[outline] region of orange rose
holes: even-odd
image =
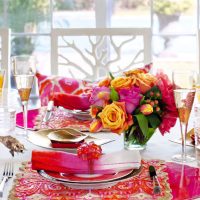
[[[100,119],[96,119],[93,121],[92,122],[90,125],[90,132],[94,132],[92,133],[97,132],[101,131],[102,127],[103,129],[102,124],[102,123]]]
[[[142,69],[133,69],[135,70],[130,70],[126,72],[123,73],[127,76],[132,76],[136,75],[140,73],[144,73],[144,70]]]
[[[146,73],[138,73],[138,74],[131,77],[133,80],[132,82],[137,86],[138,86],[143,94],[152,88],[155,84],[157,80],[156,77],[150,74]]]
[[[153,108],[152,105],[148,104],[143,104],[140,108],[140,112],[144,114],[145,115],[149,115],[153,112]]]
[[[111,86],[117,90],[125,88],[131,88],[132,84],[133,86],[132,79],[129,77],[118,77],[114,79],[111,81]]]
[[[109,78],[108,78],[101,80],[98,84],[99,87],[103,87],[102,86],[108,87],[110,85],[111,79]]]
[[[132,83],[139,87],[142,93],[144,93],[151,89],[155,84],[157,80],[156,77],[148,73],[145,73],[144,70],[140,69],[136,69],[134,70],[130,70],[132,71],[125,72],[125,75],[132,78]]]
[[[101,119],[103,127],[104,128],[109,129],[114,132],[119,134],[128,129],[129,125],[132,125],[133,123],[132,116],[126,114],[125,103],[123,102],[113,102],[113,103],[108,105],[103,109],[101,113],[98,114],[98,115]]]
[[[100,108],[93,106],[91,106],[90,113],[90,115],[93,117],[91,118],[95,118],[100,110]]]

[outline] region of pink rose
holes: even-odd
[[[104,86],[100,87],[97,86],[93,88],[91,96],[89,102],[90,100],[91,105],[93,105],[103,107],[105,106],[110,98],[110,90],[109,88]]]
[[[120,98],[119,101],[121,102],[125,102],[126,110],[127,113],[131,114],[139,104],[142,97],[142,95],[140,93],[140,89],[136,87],[133,87],[129,89],[120,89],[118,93],[119,93]]]

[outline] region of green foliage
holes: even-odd
[[[142,132],[145,137],[148,135],[148,121],[146,117],[146,116],[141,113],[136,115],[135,116],[138,122],[140,128]]]
[[[94,5],[94,1],[92,0],[56,0],[55,2],[54,9],[59,10],[86,10],[91,9]]]
[[[192,4],[192,1],[190,0],[154,0],[154,9],[156,13],[162,13],[160,14],[170,15],[179,14],[186,11],[190,8],[191,8]]]
[[[119,100],[119,96],[116,90],[112,87],[111,86],[110,99],[113,101],[118,101]]]
[[[120,5],[120,7],[129,9],[136,8],[140,6],[143,6],[147,4],[147,1],[145,0],[118,0],[118,1]]]
[[[160,89],[156,86],[152,87],[149,91],[147,91],[144,95],[146,99],[158,100],[162,99],[162,95]]]
[[[110,78],[113,80],[115,77],[111,74],[113,73],[109,72]]]
[[[161,121],[158,115],[156,114],[150,114],[152,115],[148,115],[147,118],[152,128],[156,129],[159,125],[160,125]]]
[[[39,22],[47,20],[49,16],[48,17],[49,4],[49,0],[0,0],[0,26],[6,26],[10,28],[11,28],[12,32],[26,32],[27,30],[31,32],[31,28],[32,29],[36,28]],[[34,40],[33,42],[30,36],[30,38],[24,37],[19,37],[21,38],[16,38],[12,39],[12,55],[29,54],[33,53],[34,47]],[[5,8],[7,13],[6,21],[4,18],[5,16],[3,15],[4,11]]]
[[[24,32],[24,27],[27,23],[31,23],[36,24],[41,21],[45,20],[47,16],[47,14],[49,7],[49,1],[47,0],[9,0],[8,5],[8,24],[12,31],[17,32]]]

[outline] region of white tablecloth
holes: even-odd
[[[143,159],[160,159],[168,161],[170,161],[173,155],[181,152],[181,145],[169,141],[170,138],[178,138],[180,137],[179,128],[179,124],[177,124],[177,126],[171,129],[171,130],[170,134],[165,134],[167,135],[163,136],[158,132],[156,132],[148,142],[146,149],[141,151],[141,155]],[[1,144],[0,145],[0,176],[2,175],[3,167],[5,162],[11,159],[13,159],[13,160],[15,164],[15,173],[17,173],[20,165],[22,161],[30,161],[31,159],[31,153],[33,149],[45,149],[34,145],[26,140],[25,138],[17,136],[16,134],[24,130],[17,128],[16,129],[14,134],[13,132],[13,136],[17,137],[24,145],[25,143],[26,151],[22,154],[16,154],[14,158],[12,158],[8,150]],[[121,149],[123,149],[123,136],[118,136],[117,134],[109,133],[99,133],[94,136],[101,137],[99,138],[104,137],[114,138],[116,140],[113,142],[109,143],[102,146],[104,152],[116,152]],[[7,200],[9,191],[12,187],[12,185],[13,179],[10,179],[6,186],[4,195],[3,200]],[[187,152],[191,154],[194,154],[194,148],[192,147],[187,147]],[[192,166],[197,166],[196,161],[194,162],[188,164]]]

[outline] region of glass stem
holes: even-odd
[[[182,157],[183,161],[186,161],[186,141],[187,131],[188,123],[184,123],[180,122],[181,133],[182,143]]]
[[[24,127],[25,136],[27,137],[28,136],[27,131],[27,118],[28,106],[28,102],[27,101],[23,101],[22,104],[23,109],[23,113]]]

